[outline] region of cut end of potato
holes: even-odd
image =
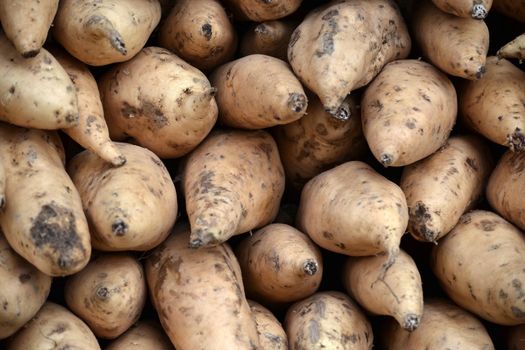
[[[190,237],[189,247],[193,249],[198,249],[198,248],[215,246],[223,242],[217,239],[213,233],[206,231],[202,229],[198,229],[191,232]]]
[[[409,314],[404,317],[403,328],[408,331],[411,332],[415,330],[419,326],[420,320],[420,315],[413,314]]]
[[[290,93],[289,95],[288,102],[288,106],[292,111],[296,113],[300,113],[304,114],[306,111],[307,103],[307,99],[305,95],[301,93]]]
[[[382,154],[379,160],[381,164],[385,167],[387,167],[393,163],[394,159],[393,155],[389,154]]]
[[[471,12],[472,18],[476,19],[481,20],[485,19],[488,13],[488,12],[484,5],[482,4],[475,4],[472,8],[472,14]]]
[[[112,231],[112,233],[116,235],[117,236],[124,236],[128,231],[128,225],[121,219],[116,219],[113,223],[111,227]]]
[[[343,104],[343,105],[335,109],[333,108],[327,108],[325,109],[327,113],[328,113],[333,117],[338,120],[344,121],[348,120],[351,116],[351,112],[348,105],[347,104]]]
[[[37,49],[31,49],[26,51],[22,51],[21,53],[22,57],[27,58],[31,58],[37,56],[40,51],[40,48],[35,48]]]
[[[318,269],[318,265],[317,262],[312,259],[308,259],[304,264],[303,266],[303,270],[306,275],[311,276],[312,276],[317,273]]]
[[[482,78],[486,72],[486,68],[483,64],[483,66],[481,66],[477,69],[476,74],[475,76],[478,80]]]
[[[413,209],[410,209],[410,233],[418,240],[426,242],[433,242],[435,243],[439,235],[438,233],[433,230],[429,228],[429,223],[430,224],[432,220],[432,216],[430,211],[428,207],[422,202],[418,201]]]
[[[511,134],[509,134],[507,138],[510,150],[513,151],[524,151],[525,149],[525,135],[521,129],[520,128],[516,128],[514,132]]]

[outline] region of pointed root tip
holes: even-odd
[[[525,135],[521,129],[520,128],[516,128],[512,134],[508,135],[507,139],[510,150],[514,152],[515,151],[519,152],[524,151],[525,151]]]
[[[411,332],[415,330],[419,325],[420,321],[420,316],[415,314],[409,314],[405,316],[403,324],[403,328],[408,331]]]
[[[114,166],[118,167],[123,165],[126,164],[127,160],[125,156],[123,155],[119,155],[115,157],[114,157],[111,162]]]
[[[318,269],[318,265],[317,262],[312,259],[308,259],[304,264],[303,266],[303,270],[306,275],[311,276],[312,276],[317,273]]]
[[[301,93],[290,93],[289,96],[288,101],[288,105],[291,110],[296,113],[303,113],[303,115],[306,111],[307,103],[307,99],[305,95]]]
[[[124,236],[128,231],[128,225],[121,219],[116,219],[113,223],[111,227],[113,234],[115,234],[117,236]]]
[[[351,116],[351,113],[349,109],[344,105],[341,106],[336,108],[329,108],[325,109],[331,116],[338,120],[344,121],[348,120]]]
[[[382,154],[379,160],[381,164],[385,167],[387,167],[393,163],[394,157],[390,154]]]
[[[37,49],[33,49],[26,51],[21,52],[22,57],[26,58],[32,58],[36,56],[37,56],[40,51],[40,48],[35,48]]]
[[[475,19],[481,20],[485,19],[488,13],[487,9],[486,8],[483,4],[475,4],[472,8],[471,16]]]

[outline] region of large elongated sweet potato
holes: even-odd
[[[70,275],[82,269],[89,261],[91,254],[90,234],[78,191],[64,168],[64,150],[57,132],[21,128],[3,123],[0,126],[0,156],[6,172],[6,206],[0,213],[0,224],[7,240],[15,251],[43,272],[52,276]]]
[[[295,30],[290,40],[288,51],[288,59],[294,71],[304,84],[318,96],[328,112],[338,118],[344,117],[339,110],[346,96],[353,90],[368,84],[387,62],[407,57],[411,48],[411,41],[404,21],[395,2],[388,0],[350,0],[331,2],[312,11]]]
[[[149,149],[162,158],[175,158],[187,154],[204,139],[216,122],[218,111],[214,96],[216,89],[212,88],[206,76],[200,71],[166,49],[158,47],[146,47],[130,61],[116,65],[98,80],[105,116],[112,140],[123,141],[130,137],[140,145]]]
[[[525,323],[524,274],[525,268],[525,237],[520,230],[496,214],[488,211],[476,210],[463,215],[456,227],[435,246],[432,251],[431,268],[445,291],[454,302],[463,308],[472,312],[485,319],[497,324],[506,325],[515,325]]]
[[[0,21],[5,34],[10,40],[23,57],[33,57],[38,54],[46,39],[51,25],[57,11],[59,0],[19,0],[15,1],[7,0],[2,0],[0,3]]]
[[[71,54],[84,63],[95,66],[100,66],[129,60],[141,50],[160,20],[161,14],[160,4],[158,0],[61,0],[59,6],[54,23],[53,32],[54,38]]]
[[[146,261],[145,266],[146,276],[151,298],[162,325],[177,350],[191,350],[195,349],[218,350],[230,349],[235,350],[250,350],[259,348],[259,343],[256,324],[245,296],[240,268],[234,254],[227,243],[203,249],[193,249],[188,246],[189,228],[187,224],[178,224],[166,241],[156,248]]]
[[[266,131],[216,130],[186,158],[182,176],[182,182],[191,231],[190,245],[195,248],[204,246],[217,245],[231,237],[268,224],[273,221],[278,212],[280,201],[284,191],[284,173],[275,141]]]

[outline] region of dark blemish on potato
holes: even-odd
[[[339,33],[339,28],[338,23],[335,17],[340,13],[335,9],[330,11],[323,16],[322,15],[322,20],[327,21],[328,30],[324,31],[323,32],[324,27],[324,23],[321,31],[323,31],[321,41],[321,46],[322,46],[321,50],[316,50],[315,54],[317,57],[321,57],[325,55],[331,55],[334,51],[334,36]]]
[[[346,248],[345,244],[341,242],[336,242],[338,243],[334,243],[335,246],[339,248],[345,250],[343,249],[347,249]]]
[[[301,31],[300,29],[296,29],[292,34],[290,39],[289,46],[289,47],[293,47],[299,39],[301,35]]]
[[[512,281],[512,285],[514,289],[515,289],[518,294],[519,299],[520,298],[524,296],[525,296],[525,293],[522,288],[522,284],[520,280],[516,279],[513,279]]]
[[[322,136],[326,136],[328,133],[328,131],[325,125],[321,123],[318,123],[315,128],[316,132],[320,135]]]
[[[415,119],[408,119],[410,120],[406,120],[405,125],[407,128],[412,129],[416,128],[416,123]]]
[[[112,223],[111,229],[112,233],[116,235],[117,236],[124,236],[128,231],[128,226],[121,218],[117,219]]]
[[[50,331],[47,335],[49,337],[52,335],[57,334],[61,334],[65,332],[68,328],[68,325],[64,323],[61,322],[57,324],[55,328]]]
[[[276,271],[280,271],[280,259],[278,253],[274,251],[273,250],[270,256],[270,259],[272,264],[272,268]]]
[[[525,318],[525,312],[523,311],[519,308],[515,306],[513,306],[512,305],[511,310],[514,316],[521,319],[521,318]]]
[[[8,92],[9,90],[9,93],[14,94],[16,89],[15,90],[15,86],[13,85],[9,88]]]
[[[334,239],[334,235],[331,233],[327,231],[323,231],[322,236],[323,234],[323,237],[329,240],[333,240]]]
[[[477,228],[487,232],[494,231],[498,223],[495,221],[486,220],[482,220],[478,223],[474,223]]]
[[[30,280],[31,278],[31,274],[26,273],[24,274],[19,275],[19,279],[20,283],[24,284]]]
[[[212,25],[208,23],[206,23],[201,27],[201,31],[206,39],[207,40],[209,41],[212,37],[213,32],[212,31]]]
[[[525,135],[521,129],[520,128],[516,128],[513,133],[507,136],[507,141],[512,152],[513,151],[524,151],[525,149]]]
[[[317,343],[319,341],[320,337],[319,325],[317,321],[318,320],[312,319],[309,324],[309,334],[310,342],[313,344]]]
[[[499,249],[501,246],[501,244],[494,244],[490,246],[488,250],[491,251]]]
[[[370,103],[370,107],[375,108],[379,111],[381,111],[382,110],[384,106],[381,102],[381,101],[377,99],[378,100],[375,100]]]
[[[467,285],[469,292],[471,296],[474,300],[477,300],[477,298],[473,292],[473,288],[471,284],[469,283],[467,283]]]
[[[466,163],[467,165],[476,172],[480,169],[479,168],[475,159],[468,157],[467,156]]]
[[[80,250],[85,254],[85,250],[76,230],[75,217],[72,211],[52,201],[51,203],[42,206],[40,212],[34,220],[30,232],[32,241],[39,250],[49,249],[53,252],[47,253],[51,256],[58,255],[57,262],[60,268],[65,270],[70,268],[80,262],[75,259],[74,255]]]
[[[434,242],[439,234],[427,227],[431,224],[432,218],[429,208],[422,202],[418,201],[413,209],[411,207],[409,218],[410,223],[410,227],[414,228],[419,237],[424,239],[429,242]]]
[[[263,142],[257,145],[258,149],[259,149],[267,156],[268,160],[271,160],[272,152],[273,152],[273,148],[271,144]]]
[[[299,113],[305,110],[307,105],[307,100],[305,95],[300,93],[290,93],[289,96],[287,104],[289,109],[296,113]]]

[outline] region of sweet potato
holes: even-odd
[[[493,167],[493,162],[489,147],[481,137],[473,135],[452,136],[439,151],[420,161],[407,166],[403,169],[400,186],[405,194],[409,210],[409,219],[408,230],[418,241],[435,242],[447,234],[457,223],[461,215],[476,204],[483,193]]]
[[[237,34],[221,3],[217,0],[179,0],[174,6],[160,28],[158,40],[159,45],[170,50],[184,60],[200,70],[210,70],[232,58],[237,46]]]
[[[463,215],[456,227],[435,246],[432,251],[431,267],[444,290],[455,303],[464,308],[493,323],[504,325],[514,325],[525,323],[525,292],[523,286],[525,266],[525,236],[514,226],[496,214],[488,211],[476,210]]]
[[[372,349],[373,343],[373,333],[369,322],[357,304],[346,295],[336,291],[326,291],[317,293],[308,298],[294,304],[288,309],[285,317],[284,324],[291,350],[310,349],[345,349],[368,350]]]
[[[31,319],[32,319],[44,303],[49,295],[52,279],[38,270],[36,268],[13,251],[6,240],[3,233],[0,230],[0,300],[2,304],[2,311],[0,314],[0,340],[12,335]]]
[[[520,350],[525,348],[525,323],[517,326],[511,327],[507,330],[506,339],[507,350]]]
[[[448,77],[430,64],[419,60],[397,60],[386,65],[374,80],[366,89],[362,99],[362,116],[363,132],[373,154],[384,166],[402,166],[413,163],[432,154],[444,144],[448,137],[456,120],[457,112],[457,98],[455,89]]]
[[[295,76],[286,62],[270,56],[256,54],[243,57],[225,64],[217,68],[210,77],[211,84],[217,88],[217,102],[219,109],[219,121],[225,125],[236,128],[253,129],[260,129],[292,122],[300,118],[305,114],[307,106],[307,98],[300,82]]]
[[[231,237],[271,223],[277,214],[284,189],[285,177],[276,144],[272,137],[265,131],[216,130],[186,158],[182,176],[182,183],[186,205],[186,209],[191,227],[190,245],[195,248],[220,244]]]
[[[32,58],[23,58],[0,30],[0,32],[0,87],[0,120],[24,127],[43,129],[59,129],[78,125],[79,121],[76,92],[73,85],[67,73],[50,53],[46,49],[41,49],[39,54]]]
[[[429,0],[421,1],[412,18],[412,29],[414,41],[418,44],[424,57],[428,58],[434,65],[450,75],[472,80],[480,79],[486,71],[485,63],[489,46],[489,30],[484,21],[471,18],[463,18],[441,11]]]
[[[129,60],[143,48],[150,35],[159,22],[161,15],[161,8],[158,0],[107,0],[103,1],[97,0],[60,0],[52,32],[55,39],[73,56],[85,63],[94,66],[100,66]]]
[[[61,129],[68,135],[79,144],[83,147],[93,152],[106,161],[110,162],[115,166],[119,166],[125,163],[126,159],[112,142],[109,136],[109,131],[105,119],[97,83],[86,65],[72,57],[66,52],[55,47],[51,52],[67,73],[72,81],[76,91],[79,115],[79,124],[73,127]]]
[[[244,20],[248,20],[256,22],[261,22],[283,18],[291,14],[301,6],[302,0],[262,0],[264,1],[256,0],[225,0],[225,4],[232,10],[237,19]]]
[[[525,59],[525,33],[520,35],[499,49],[497,53],[498,58],[516,58],[521,60]]]
[[[152,302],[160,318],[162,326],[176,348],[181,350],[190,349],[222,350],[227,349],[237,350],[243,349],[250,350],[260,348],[255,322],[244,294],[241,271],[235,256],[227,243],[204,249],[193,249],[188,246],[190,230],[187,224],[177,224],[171,235],[159,246],[152,253],[147,259],[145,265],[146,276]]]
[[[101,255],[94,259],[81,271],[67,279],[64,289],[65,301],[69,309],[82,319],[90,328],[97,337],[109,339],[113,339],[121,335],[134,323],[139,319],[146,300],[147,289],[142,265],[130,254],[114,255]]]
[[[493,0],[432,0],[432,1],[436,7],[445,12],[457,16],[467,18],[472,18],[480,20],[485,18],[490,10],[491,9]]]
[[[6,205],[0,213],[0,225],[10,245],[15,251],[45,274],[52,276],[63,276],[72,274],[82,269],[89,261],[91,254],[90,234],[79,194],[64,167],[64,150],[57,132],[22,128],[2,123],[0,127],[0,156],[6,172]]]
[[[287,336],[280,322],[268,309],[256,302],[251,300],[247,300],[256,323],[257,331],[259,338],[261,350],[288,350],[288,341]]]
[[[398,186],[375,171],[366,163],[359,161],[350,161],[319,174],[308,182],[302,190],[296,221],[298,229],[306,233],[320,246],[330,251],[351,256],[367,256],[387,252],[389,264],[394,260],[399,250],[400,240],[406,229],[408,222],[408,210],[405,197],[402,191]]]
[[[106,120],[113,140],[124,141],[128,137],[132,137],[140,145],[149,149],[162,158],[175,158],[186,154],[204,139],[216,122],[218,110],[214,97],[215,91],[205,75],[166,49],[155,47],[149,47],[144,49],[130,61],[115,66],[99,79],[99,87]]]
[[[490,337],[482,323],[471,314],[451,303],[443,299],[430,299],[425,301],[425,307],[423,316],[419,326],[414,332],[409,332],[400,327],[394,320],[387,320],[376,336],[380,341],[383,350],[427,349],[482,350],[494,350],[495,348]]]
[[[525,152],[513,152],[508,150],[500,159],[496,167],[490,176],[488,184],[486,188],[486,196],[489,203],[500,215],[525,231],[525,199],[523,195],[525,192]]]
[[[271,56],[286,61],[287,59],[287,50],[291,35],[297,24],[296,22],[289,20],[273,20],[255,24],[249,28],[251,29],[245,32],[241,40],[239,50],[241,55],[245,56],[253,54],[261,54]]]
[[[401,249],[395,261],[385,272],[383,267],[387,262],[388,257],[384,255],[365,257],[347,257],[343,270],[343,285],[352,298],[368,311],[377,315],[388,315],[394,317],[404,330],[413,331],[418,327],[423,313],[423,299],[422,280],[414,260]]]
[[[525,107],[522,102],[525,98],[525,73],[506,59],[499,60],[496,56],[492,56],[487,59],[487,72],[483,78],[477,81],[470,81],[464,84],[458,91],[460,115],[465,124],[495,143],[506,146],[515,151],[525,150]]]
[[[318,98],[314,96],[309,96],[309,101],[305,116],[294,122],[275,127],[274,133],[287,179],[290,185],[300,190],[308,180],[322,172],[346,161],[358,159],[365,155],[368,147],[362,131],[360,110],[358,106],[359,100],[353,95],[349,95],[343,102],[340,108],[341,114],[345,113],[349,116],[341,119],[333,118],[324,108]]]
[[[123,334],[108,345],[105,349],[108,350],[175,350],[169,339],[162,330],[160,326],[150,321],[140,321],[134,325]]]
[[[112,251],[137,250],[142,251],[151,249],[164,240],[175,222],[178,208],[175,186],[165,166],[155,154],[143,147],[124,143],[115,143],[119,150],[127,159],[127,163],[119,167],[114,167],[88,151],[83,151],[71,159],[68,164],[68,170],[74,183],[80,194],[83,207],[90,225],[93,245],[97,250]]]
[[[494,0],[493,8],[497,11],[505,15],[521,22],[525,22],[525,0]]]
[[[37,314],[22,330],[15,334],[8,345],[6,350],[29,350],[68,349],[97,350],[101,349],[95,336],[84,322],[68,310],[62,306],[48,301],[43,306]]]
[[[404,21],[395,2],[388,0],[349,0],[343,1],[331,2],[310,12],[299,26],[293,32],[288,49],[288,59],[295,73],[307,87],[317,95],[328,112],[337,118],[343,118],[344,114],[340,113],[341,104],[350,92],[369,83],[379,72],[385,64],[393,60],[407,57],[411,48],[411,41]]]
[[[47,37],[51,25],[57,11],[59,0],[30,0],[14,1],[4,0],[0,2],[0,21],[5,34],[13,44],[18,52],[25,58],[37,56]]]
[[[258,230],[241,241],[235,250],[243,276],[247,297],[266,304],[277,304],[297,301],[313,294],[319,288],[323,274],[323,265],[321,251],[311,240],[308,236],[291,226],[283,224],[270,224]]]

